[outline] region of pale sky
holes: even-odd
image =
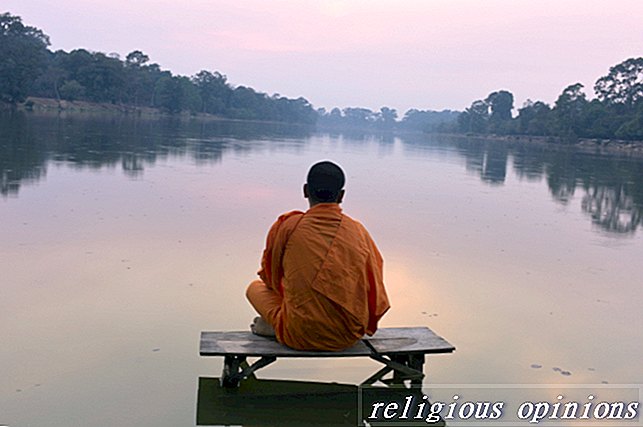
[[[359,106],[377,110],[383,106],[396,108],[400,116],[408,109],[462,109],[493,91],[503,89],[513,92],[517,108],[528,98],[552,103],[567,85],[581,81],[591,99],[595,80],[608,73],[610,67],[628,58],[643,56],[643,0],[584,1],[570,0],[487,0],[483,1],[445,0],[330,0],[326,1],[292,0],[1,0],[0,11],[21,16],[26,24],[38,27],[51,37],[52,49],[71,50],[77,48],[124,55],[134,50],[141,50],[162,67],[176,74],[191,76],[203,69],[224,73],[233,85],[246,85],[270,95],[275,93],[294,98],[303,96],[316,107]]]

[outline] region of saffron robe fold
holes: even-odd
[[[294,211],[280,216],[269,231],[259,274],[266,287],[282,296],[280,308],[270,311],[275,314],[268,320],[274,328],[278,341],[296,349],[339,350],[351,346],[365,334],[374,334],[380,319],[390,307],[383,281],[383,260],[373,240],[363,225],[343,213],[338,203],[319,203],[306,212]]]

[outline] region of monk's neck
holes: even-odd
[[[335,202],[313,202],[309,200],[309,208],[311,209],[317,207],[327,207],[331,208],[335,207],[336,208],[340,208],[340,204]]]

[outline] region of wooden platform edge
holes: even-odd
[[[317,351],[297,350],[289,348],[272,339],[258,336],[249,331],[201,331],[199,354],[203,357],[212,357],[234,355],[249,357],[271,356],[296,358],[301,357],[369,357],[374,351],[382,355],[411,354],[446,354],[454,352],[456,348],[445,339],[433,332],[429,327],[416,327],[381,328],[371,337],[365,336],[351,348],[339,351]],[[420,343],[423,347],[417,348],[418,340],[411,342],[413,338],[399,334],[402,330],[420,335]],[[230,348],[221,348],[217,343],[226,342]],[[227,339],[212,339],[212,335]]]

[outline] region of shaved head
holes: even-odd
[[[336,202],[345,183],[345,176],[341,168],[333,162],[327,161],[323,161],[315,164],[310,168],[307,178],[308,194],[313,200],[321,203]]]

